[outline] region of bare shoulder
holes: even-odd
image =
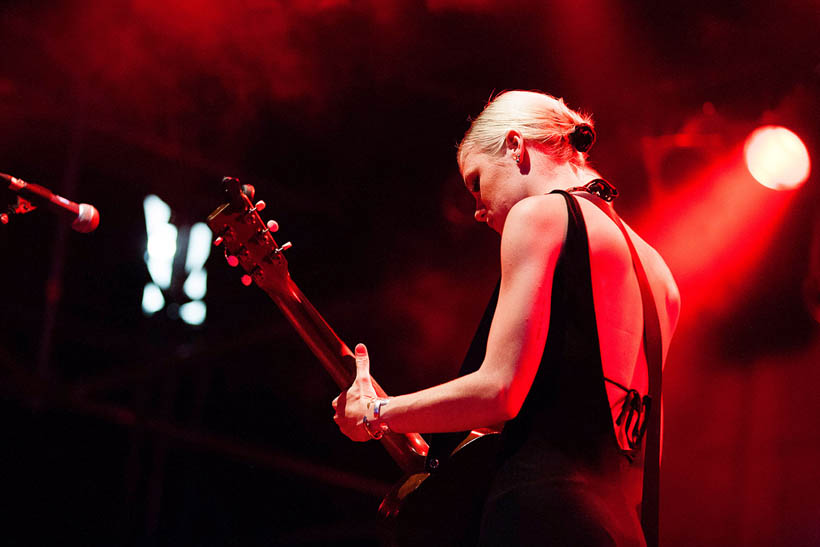
[[[659,293],[656,297],[659,305],[664,304],[670,324],[670,329],[674,330],[678,320],[680,311],[680,294],[677,284],[669,267],[659,252],[646,241],[635,231],[628,224],[624,223],[639,254],[649,277],[654,292]]]
[[[536,236],[540,238],[556,235],[563,237],[566,228],[567,220],[566,206],[562,197],[557,195],[538,195],[522,199],[511,208],[506,220],[504,228],[504,235],[515,239],[530,236]]]
[[[677,323],[680,307],[680,296],[678,288],[670,269],[660,253],[638,234],[627,222],[623,221],[631,240],[639,255],[652,287],[659,309],[664,310],[670,326],[672,331]],[[603,255],[608,264],[621,264],[623,273],[632,272],[632,259],[621,232],[609,218],[592,203],[586,200],[580,200],[586,222],[592,255]]]
[[[674,279],[673,275],[666,262],[657,250],[644,240],[641,236],[625,223],[631,238],[635,244],[638,251],[642,258],[642,262],[646,263],[651,275],[657,279],[662,280],[664,287],[669,294],[669,297],[679,301],[680,297],[677,285]]]
[[[505,221],[501,244],[502,271],[512,265],[529,263],[542,268],[546,263],[553,262],[560,250],[566,235],[567,215],[565,202],[560,196],[552,195],[526,197],[511,208]]]

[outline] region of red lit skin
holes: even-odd
[[[599,176],[594,171],[554,162],[536,146],[525,142],[518,132],[509,131],[503,156],[495,157],[467,151],[461,168],[465,184],[476,199],[475,217],[501,234],[501,285],[498,305],[491,325],[485,359],[476,372],[418,392],[392,397],[382,411],[382,417],[395,432],[444,432],[490,427],[517,416],[538,369],[548,333],[553,272],[566,234],[567,214],[565,201],[560,195],[544,195],[553,190],[580,186]],[[640,290],[632,268],[631,255],[620,231],[596,205],[584,198],[578,199],[586,222],[590,246],[593,293],[605,376],[646,394],[648,383],[642,345],[643,329]],[[370,379],[369,358],[362,344],[357,347],[357,378],[349,390],[333,400],[334,418],[343,433],[355,441],[369,440],[362,417],[373,418],[368,403],[376,396]],[[629,229],[649,278],[661,317],[664,358],[678,317],[680,297],[671,274],[659,254]],[[620,411],[625,392],[606,384],[614,419]],[[476,176],[480,179],[479,191],[472,191]],[[514,160],[520,154],[521,164]]]

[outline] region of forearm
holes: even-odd
[[[389,403],[383,408],[381,417],[394,432],[416,432],[427,433],[460,431],[489,426],[510,419],[507,401],[507,389],[491,375],[480,370],[473,373],[427,389],[413,393],[389,398]]]

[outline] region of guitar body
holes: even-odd
[[[488,433],[465,441],[454,452],[434,473],[418,473],[408,476],[391,491],[382,503],[379,511],[385,519],[389,535],[387,542],[391,547],[441,546],[456,547],[476,545],[478,537],[484,501],[493,478],[500,449],[500,433]]]

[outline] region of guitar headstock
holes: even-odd
[[[227,261],[232,266],[241,265],[247,274],[242,280],[247,286],[253,281],[267,292],[284,292],[289,275],[283,251],[291,247],[290,241],[279,247],[271,233],[279,227],[274,223],[268,226],[258,214],[264,207],[264,202],[253,203],[254,189],[249,185],[242,185],[238,179],[225,177],[223,181],[224,190],[229,199],[209,215],[207,222],[215,236],[214,244],[223,247]]]

